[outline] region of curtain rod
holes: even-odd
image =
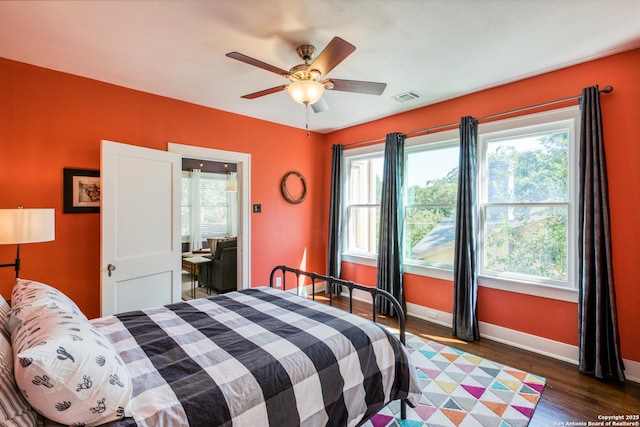
[[[516,109],[510,110],[481,117],[477,119],[479,121],[525,111],[564,102],[570,101],[576,99],[580,99],[582,95],[573,96],[546,102]],[[405,137],[416,136],[442,129],[450,128],[455,126],[459,126],[459,122],[455,122],[449,124],[441,125],[419,130],[412,131],[404,134]],[[377,138],[369,140],[351,143],[347,144],[343,144],[343,147],[347,147],[356,145],[367,144],[378,142],[384,142],[386,138]],[[609,93],[613,91],[613,86],[606,86],[598,92],[603,93]]]

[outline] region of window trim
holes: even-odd
[[[350,234],[349,228],[350,222],[350,208],[354,207],[367,208],[379,208],[381,204],[371,204],[356,203],[349,205],[347,203],[349,189],[351,188],[350,177],[350,165],[352,161],[366,160],[379,157],[384,155],[384,144],[377,144],[368,146],[346,150],[342,160],[344,173],[343,178],[342,187],[345,191],[343,198],[342,214],[344,219],[342,226],[343,245],[344,251],[342,255],[342,259],[353,259],[356,261],[349,261],[361,264],[371,265],[371,259],[377,266],[377,253],[363,252],[349,252],[348,238]]]
[[[559,286],[549,283],[541,283],[510,278],[478,275],[478,284],[482,287],[575,303],[578,302],[577,273],[577,213],[578,168],[580,120],[580,112],[579,105],[479,124],[478,129],[478,141],[487,134],[512,131],[517,128],[521,128],[561,122],[566,120],[573,122],[573,131],[569,141],[570,146],[568,171],[569,177],[568,187],[570,216],[567,234],[572,237],[569,242],[568,256],[569,286]],[[453,139],[459,139],[459,129],[450,130],[407,138],[405,146],[405,154],[427,144],[445,144]],[[453,281],[453,270],[434,266],[427,266],[404,261],[404,272],[432,278]],[[377,154],[384,154],[384,143],[345,150],[343,158],[343,170],[347,171],[350,159],[367,157]],[[373,267],[377,267],[377,256],[370,256],[345,252],[348,247],[346,240],[343,245],[342,261]],[[344,173],[343,188],[348,188],[348,173]],[[343,221],[343,237],[347,238],[347,221]],[[344,213],[347,210],[345,197]],[[481,157],[479,152],[479,162]]]
[[[478,125],[478,201],[479,231],[478,240],[484,243],[484,207],[496,204],[486,202],[485,192],[487,176],[486,157],[487,141],[530,134],[537,134],[563,128],[571,128],[568,143],[568,185],[567,189],[568,201],[560,203],[567,206],[568,216],[568,226],[567,233],[569,237],[567,252],[567,281],[539,280],[532,278],[520,278],[513,274],[489,273],[483,269],[484,245],[479,245],[478,252],[479,277],[483,277],[483,283],[501,289],[511,285],[525,289],[531,286],[535,289],[541,288],[544,294],[557,294],[549,290],[568,290],[572,295],[577,293],[576,279],[577,275],[577,236],[576,232],[577,214],[577,174],[578,138],[580,127],[580,111],[578,106],[557,109]],[[517,201],[508,205],[518,205]],[[549,205],[555,204],[550,202],[542,204]],[[539,295],[540,291],[532,294]]]

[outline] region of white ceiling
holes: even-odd
[[[325,98],[331,110],[310,115],[309,129],[320,132],[332,131],[527,77],[640,46],[640,0],[288,0],[130,1],[0,1],[0,57],[3,57],[298,128],[305,128],[305,109],[282,92],[252,100],[240,99],[242,95],[288,83],[285,78],[226,57],[227,52],[237,51],[285,70],[301,62],[294,49],[300,44],[313,44],[320,50],[336,35],[355,45],[358,49],[328,75],[333,78],[385,82],[388,86],[381,96],[326,91]],[[410,91],[418,92],[422,98],[400,104],[391,97]]]

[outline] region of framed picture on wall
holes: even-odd
[[[64,168],[63,173],[63,191],[64,202],[63,213],[98,213],[100,209],[101,192],[100,175],[99,170],[93,170]]]

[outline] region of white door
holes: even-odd
[[[180,189],[181,157],[173,153],[102,140],[101,163],[102,194],[101,199],[101,316],[177,302],[181,299],[181,262]]]

